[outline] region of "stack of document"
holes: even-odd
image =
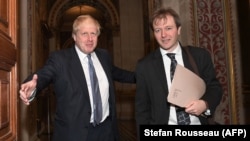
[[[199,99],[204,95],[206,87],[205,82],[197,75],[191,71],[184,67],[178,64],[177,64],[173,80],[172,79],[172,84],[170,88],[169,93],[167,98],[168,102],[181,107],[185,107],[188,103],[194,100],[198,100]]]

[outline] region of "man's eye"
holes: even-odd
[[[92,37],[96,37],[97,35],[98,34],[94,32],[90,33],[84,32],[80,35],[87,37],[89,36]]]
[[[172,28],[173,27],[170,27],[166,28],[166,30],[171,30]]]
[[[81,34],[83,35],[84,36],[88,35],[89,34],[85,32]]]
[[[91,36],[96,36],[98,34],[96,33],[91,33]]]
[[[159,29],[155,29],[154,32],[157,33],[160,31]]]

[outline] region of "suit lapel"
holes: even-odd
[[[70,59],[69,63],[70,63],[69,65],[71,69],[72,73],[72,74],[76,80],[74,82],[78,84],[72,84],[73,85],[79,85],[79,84],[82,85],[81,89],[82,89],[85,99],[88,99],[89,105],[90,103],[87,84],[84,72],[79,58],[74,47],[72,47],[71,50],[70,57],[71,55]]]
[[[161,56],[160,49],[157,49],[154,55],[153,66],[154,64],[153,69],[155,69],[156,73],[155,74],[158,79],[159,79],[161,84],[165,91],[166,96],[168,91],[167,82],[165,70],[163,63],[162,54]]]

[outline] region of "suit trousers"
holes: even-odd
[[[111,121],[110,117],[107,117],[107,119],[98,125],[94,126],[92,125],[94,124],[90,123],[88,132],[87,139],[86,141],[115,141],[115,137],[112,125],[112,121]]]

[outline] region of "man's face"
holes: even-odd
[[[161,19],[156,19],[154,22],[153,27],[154,31],[154,35],[157,41],[161,47],[162,48],[169,51],[170,52],[174,50],[177,46],[178,41],[178,37],[180,34],[181,27],[177,28],[173,17],[169,15],[168,14],[165,18]]]
[[[96,48],[98,40],[98,29],[96,25],[93,20],[89,19],[88,19],[79,25],[79,29],[74,35],[73,33],[73,38],[78,48],[83,52],[87,54],[91,53]]]

